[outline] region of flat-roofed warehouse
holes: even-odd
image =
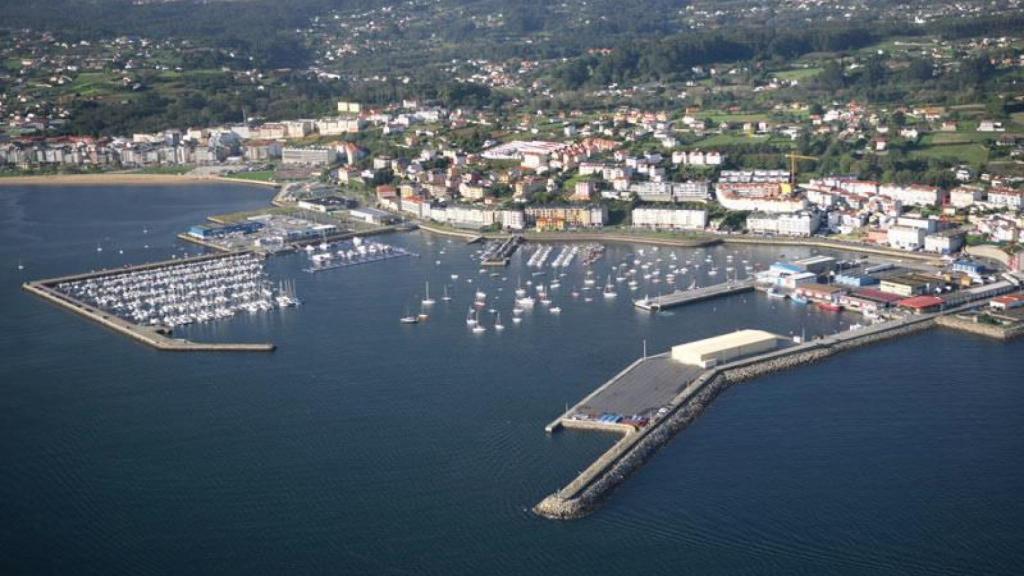
[[[672,348],[671,356],[673,360],[686,364],[696,365],[707,368],[739,358],[773,350],[781,345],[783,338],[775,334],[760,330],[746,329],[701,340],[678,345]]]

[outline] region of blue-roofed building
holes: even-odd
[[[965,273],[973,278],[980,279],[987,269],[983,263],[974,260],[966,259],[960,259],[952,263],[952,270],[955,272]]]

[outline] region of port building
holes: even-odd
[[[671,357],[676,362],[708,368],[747,356],[774,350],[780,347],[785,339],[775,334],[766,331],[750,329],[746,329],[705,339],[678,345],[672,348]]]

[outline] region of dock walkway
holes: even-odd
[[[744,280],[730,281],[714,285],[686,290],[680,290],[664,295],[653,298],[646,298],[634,301],[634,305],[638,308],[650,311],[657,311],[718,297],[754,290],[755,281],[752,277]]]

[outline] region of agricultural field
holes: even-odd
[[[976,143],[951,143],[949,144],[935,144],[911,151],[909,156],[925,159],[940,159],[969,164],[978,168],[988,160],[989,150],[985,145]]]

